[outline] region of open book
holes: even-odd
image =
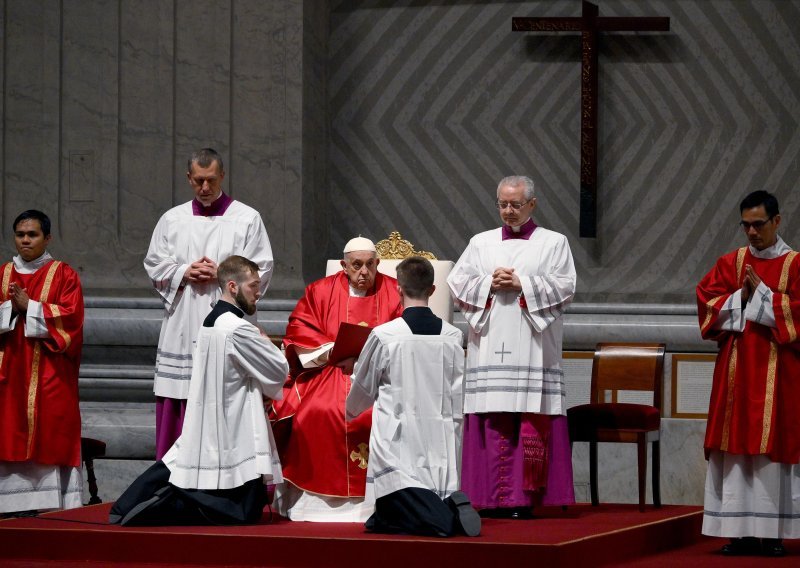
[[[364,326],[345,322],[341,322],[339,327],[333,348],[328,359],[328,364],[334,365],[339,362],[350,357],[358,357],[373,327]]]

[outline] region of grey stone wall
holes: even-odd
[[[193,148],[214,146],[226,160],[225,190],[261,212],[278,259],[272,287],[274,295],[292,295],[302,288],[303,255],[301,235],[315,217],[303,214],[303,91],[304,13],[302,0],[255,1],[174,0],[87,0],[68,2],[10,0],[3,3],[2,83],[5,89],[2,110],[3,140],[0,163],[0,248],[12,252],[11,221],[21,210],[33,207],[45,210],[55,222],[53,252],[79,269],[84,286],[92,293],[105,290],[132,295],[147,294],[149,284],[141,264],[155,223],[165,210],[194,196],[186,180],[186,161]],[[324,235],[324,225],[311,228]],[[305,256],[321,260],[322,253]]]

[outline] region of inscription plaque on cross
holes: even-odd
[[[580,210],[579,237],[596,238],[597,196],[597,101],[598,67],[597,40],[598,32],[639,31],[670,31],[670,17],[598,17],[599,10],[597,5],[584,1],[582,5],[582,17],[512,17],[512,31],[541,32],[580,32],[582,37],[581,86],[581,135],[580,170]]]

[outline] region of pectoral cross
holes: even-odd
[[[670,19],[666,17],[598,17],[599,10],[597,5],[584,1],[582,5],[582,17],[512,17],[512,31],[553,32],[582,32],[581,97],[581,144],[580,177],[580,210],[579,237],[596,238],[597,194],[597,101],[598,67],[597,40],[598,32],[629,31],[670,31]]]
[[[504,361],[504,355],[507,354],[511,354],[512,352],[504,350],[504,341],[502,345],[500,351],[496,351],[495,354],[500,354],[501,356],[501,363],[505,362]]]

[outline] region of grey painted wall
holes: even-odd
[[[0,102],[0,247],[11,254],[11,220],[22,208],[39,207],[53,214],[57,230],[54,252],[80,269],[86,288],[134,295],[150,293],[140,262],[157,219],[165,209],[192,197],[185,179],[185,157],[195,146],[212,145],[225,155],[230,193],[261,210],[278,260],[272,296],[298,297],[304,282],[322,275],[322,258],[337,255],[346,239],[358,232],[378,239],[397,229],[421,248],[455,260],[472,234],[498,224],[491,204],[497,179],[511,173],[528,173],[538,182],[540,224],[569,235],[579,272],[579,302],[693,302],[693,287],[718,256],[744,242],[736,226],[738,200],[751,189],[766,188],[779,194],[784,214],[783,237],[798,246],[798,135],[800,71],[799,2],[786,0],[607,0],[600,2],[600,16],[659,15],[671,17],[671,33],[605,35],[600,42],[600,172],[598,240],[577,238],[580,48],[579,36],[511,33],[512,15],[580,15],[579,0],[511,2],[448,0],[271,0],[81,0],[0,0],[2,98]]]

